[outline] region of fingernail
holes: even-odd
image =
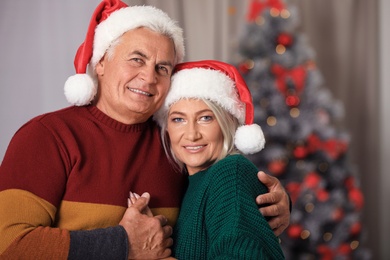
[[[130,198],[134,198],[135,197],[133,193],[131,191],[129,192]]]
[[[145,192],[140,196],[142,197],[149,198],[150,196],[151,195],[147,192]]]

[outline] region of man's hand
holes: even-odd
[[[167,218],[161,215],[155,216],[150,216],[142,213],[147,211],[147,206],[151,196],[147,193],[145,193],[129,206],[119,224],[123,226],[127,232],[129,243],[129,250],[128,259],[158,259],[168,257],[171,255],[171,247],[173,243],[171,236],[172,234],[172,227],[167,225]]]
[[[290,219],[290,198],[278,179],[266,174],[261,171],[257,174],[259,179],[268,189],[269,193],[264,194],[260,195],[256,198],[256,203],[261,206],[260,211],[265,217],[272,217],[267,221],[273,230],[275,235],[278,236],[288,227]]]

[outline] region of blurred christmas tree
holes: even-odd
[[[324,81],[314,61],[314,52],[308,45],[307,39],[298,30],[299,21],[297,9],[280,0],[253,0],[250,5],[246,24],[239,42],[239,58],[235,62],[251,90],[255,106],[255,120],[262,128],[266,137],[266,147],[261,153],[249,157],[260,169],[279,178],[291,196],[293,207],[290,225],[281,236],[282,246],[287,259],[370,259],[370,252],[362,246],[363,228],[362,230],[361,216],[363,205],[363,196],[359,186],[359,180],[354,171],[347,161],[347,155],[349,143],[349,135],[334,125],[344,117],[342,104],[332,99],[331,93],[323,87]]]

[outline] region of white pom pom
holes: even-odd
[[[96,94],[97,90],[92,79],[89,75],[85,74],[77,74],[68,78],[66,82],[65,81],[64,91],[67,101],[73,105],[80,106],[86,105],[90,103],[93,99]]]
[[[235,134],[235,145],[242,153],[247,154],[252,154],[260,151],[264,148],[265,142],[265,140],[263,132],[260,126],[256,124],[251,124],[253,125],[245,125],[238,127],[238,128]]]

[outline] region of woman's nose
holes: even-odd
[[[185,134],[187,139],[191,141],[195,141],[201,138],[201,133],[200,133],[198,125],[195,123],[189,123],[187,126],[187,128]]]

